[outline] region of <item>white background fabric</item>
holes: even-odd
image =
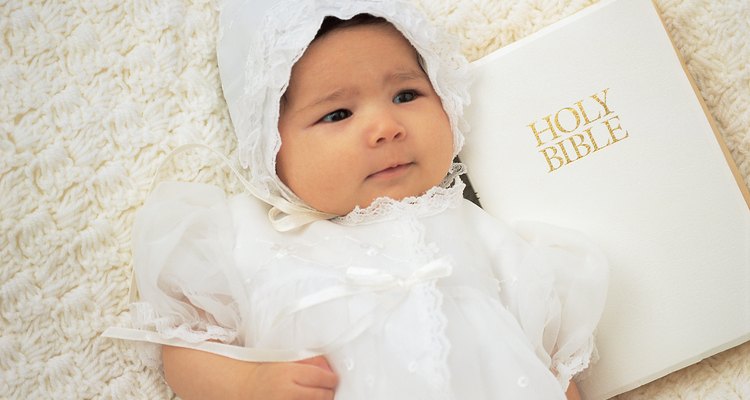
[[[213,0],[120,1],[108,0],[55,1],[7,0],[0,4],[0,255],[0,398],[141,398],[166,399],[173,396],[157,373],[143,368],[130,344],[98,338],[107,326],[125,324],[130,260],[130,233],[134,211],[141,205],[159,161],[176,145],[198,141],[232,155],[236,144],[221,94],[214,52],[217,14]],[[750,32],[750,3],[744,0],[713,1],[656,0],[668,27],[746,181],[750,181]],[[468,58],[473,59],[531,33],[595,1],[516,0],[512,1],[417,0],[433,19],[459,35]],[[619,397],[623,399],[750,399],[750,342]],[[238,191],[239,186],[223,168],[190,169],[204,158],[218,165],[210,156],[197,153],[181,157],[164,174],[222,183]]]

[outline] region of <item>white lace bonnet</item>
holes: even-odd
[[[454,157],[463,146],[465,125],[462,112],[469,101],[467,63],[455,42],[430,24],[424,15],[409,3],[395,0],[227,0],[221,6],[217,49],[218,65],[224,93],[238,140],[239,159],[243,168],[248,169],[249,183],[258,197],[274,206],[271,215],[272,221],[291,216],[298,221],[293,225],[333,216],[318,212],[305,204],[278,178],[275,167],[276,155],[281,145],[278,125],[280,100],[288,85],[293,65],[302,55],[315,36],[324,18],[329,15],[345,20],[362,13],[383,17],[398,29],[420,54],[423,64],[450,120],[454,136]]]

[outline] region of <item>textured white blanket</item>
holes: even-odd
[[[157,372],[142,367],[131,345],[98,337],[107,326],[126,324],[130,252],[129,238],[133,215],[147,194],[152,175],[167,153],[181,143],[201,142],[231,154],[236,146],[221,93],[214,53],[217,13],[213,0],[92,0],[66,1],[0,0],[0,260],[0,398],[17,399],[62,398],[166,399],[173,396]],[[684,58],[745,180],[750,183],[750,4],[744,0],[656,0],[669,30]],[[529,34],[591,4],[595,0],[419,0],[432,18],[460,36],[467,56],[472,60]],[[618,397],[624,399],[750,399],[750,342]],[[189,169],[199,156],[190,154],[166,172],[238,187],[222,168]]]

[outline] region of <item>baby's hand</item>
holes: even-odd
[[[275,400],[333,400],[338,378],[332,370],[326,359],[322,355],[293,363],[266,363],[258,364],[248,382],[250,392],[247,398],[252,399]]]
[[[166,380],[175,392],[185,400],[199,399],[206,400],[333,400],[338,379],[323,356],[311,358],[294,363],[290,362],[262,363],[240,361],[214,354],[197,350],[163,345],[162,356]]]
[[[332,368],[330,366],[325,357],[323,355],[311,358],[298,361],[296,363],[316,366],[323,369],[328,371],[333,372]]]

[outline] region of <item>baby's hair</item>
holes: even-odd
[[[331,16],[326,16],[323,21],[313,41],[318,39],[335,30],[351,27],[365,25],[369,25],[390,24],[387,20],[381,17],[377,17],[370,14],[362,13],[364,14],[358,14],[351,18],[346,20],[344,20]]]

